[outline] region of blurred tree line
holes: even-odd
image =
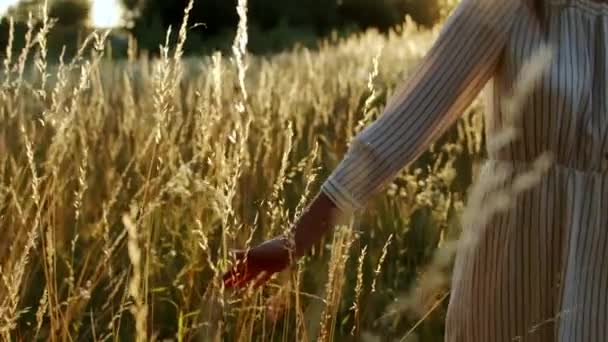
[[[431,26],[441,19],[455,0],[283,0],[249,0],[248,7],[249,34],[250,38],[249,49],[255,53],[274,52],[296,44],[313,47],[319,39],[335,32],[346,34],[369,28],[385,31],[403,22],[407,14],[421,25]],[[121,0],[124,27],[115,30],[114,42],[124,49],[126,33],[135,36],[139,49],[155,53],[164,41],[168,27],[177,29],[181,23],[188,0]],[[236,10],[237,0],[195,0],[189,23],[190,29],[186,53],[202,53],[217,49],[224,50],[229,49],[236,30],[238,19]],[[79,41],[91,30],[89,16],[91,5],[90,0],[48,0],[50,16],[57,19],[54,32],[49,39],[51,48],[66,45],[68,53],[77,46],[70,47],[70,43]],[[23,0],[8,10],[0,23],[0,51],[4,51],[8,37],[8,17],[13,16],[18,22],[15,32],[15,38],[22,37],[27,29],[25,24],[29,11],[38,19],[43,0]]]
[[[420,24],[429,26],[437,22],[441,17],[444,0],[281,0],[248,0],[248,18],[251,43],[250,47],[255,53],[278,49],[294,40],[304,44],[313,43],[318,39],[334,31],[346,33],[373,27],[384,31],[403,22],[407,14]],[[160,44],[168,27],[179,27],[188,0],[123,0],[126,16],[126,23],[136,37],[141,46],[147,49],[154,48]],[[189,26],[200,25],[190,31],[190,38],[201,43],[222,49],[224,44],[231,44],[230,39],[221,39],[233,36],[238,20],[236,10],[237,0],[200,0],[195,2],[190,18]]]
[[[91,3],[87,0],[48,0],[48,17],[52,19],[52,28],[47,37],[47,44],[49,51],[49,58],[56,60],[65,45],[67,58],[74,54],[91,29],[90,15],[91,9]],[[10,38],[10,17],[14,18],[13,38],[12,42],[13,50],[13,55],[25,46],[25,36],[28,30],[28,21],[31,15],[34,33],[40,29],[44,0],[22,0],[15,5],[9,8],[0,19],[0,57],[4,58]]]
[[[61,26],[81,27],[89,26],[89,16],[91,9],[91,3],[87,0],[48,0],[48,11],[49,17],[54,17]],[[17,22],[26,22],[30,12],[36,21],[42,16],[41,10],[45,0],[22,0],[15,5],[9,8],[4,16],[8,17],[12,16]]]

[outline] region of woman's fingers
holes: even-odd
[[[231,270],[223,276],[223,280],[225,288],[230,288],[234,287],[237,282],[239,281],[240,275],[238,272]]]
[[[229,252],[236,262],[231,270],[223,276],[224,285],[228,288],[240,288],[248,286],[250,282],[254,283],[253,287],[257,288],[266,282],[272,275],[283,268],[283,260],[284,255],[282,247],[271,241],[271,243],[263,244],[252,250],[236,250]]]
[[[246,258],[248,251],[246,250],[231,250],[229,253],[231,257],[237,261],[243,260]]]
[[[251,273],[247,273],[249,274],[246,274],[236,282],[235,283],[233,287],[234,288],[240,289],[246,287],[246,286],[255,276],[255,275]]]
[[[272,277],[272,273],[270,272],[262,272],[256,277],[256,281],[254,285],[253,284],[254,289],[256,289],[263,285]]]
[[[247,276],[248,270],[247,260],[245,260],[246,256],[246,251],[234,251],[230,253],[234,256],[236,261],[235,264],[231,270],[224,274],[223,279],[224,285],[229,288],[235,287],[237,283],[241,282],[243,278]]]
[[[259,270],[253,270],[247,267],[247,263],[239,262],[241,263],[223,276],[223,280],[225,288],[242,288],[248,285],[251,281],[255,281],[253,287],[257,289],[269,280],[272,276],[274,272],[265,271]]]
[[[263,285],[265,283],[271,278],[272,274],[271,272],[262,271],[260,272],[252,272],[244,274],[243,276],[237,279],[231,285],[232,288],[244,288],[248,286],[254,280],[253,288],[256,289]]]

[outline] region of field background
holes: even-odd
[[[134,40],[129,40],[125,59],[114,58],[105,31],[92,31],[65,62],[49,62],[45,26],[23,33],[22,49],[7,45],[0,87],[0,335],[6,341],[128,341],[132,340],[221,341],[441,341],[449,290],[449,266],[442,270],[442,278],[424,276],[444,242],[457,235],[466,193],[483,149],[481,104],[477,100],[450,131],[345,227],[339,227],[303,260],[259,290],[237,293],[223,289],[220,278],[231,262],[229,251],[259,242],[282,232],[294,221],[347,150],[350,137],[380,114],[393,89],[411,72],[437,35],[438,29],[419,28],[410,20],[385,32],[370,29],[346,36],[337,34],[323,38],[314,47],[296,46],[271,55],[257,56],[246,53],[246,30],[238,31],[233,50],[198,56],[183,56],[188,30],[173,29],[173,39],[154,58],[138,53]]]

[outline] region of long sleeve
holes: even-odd
[[[522,0],[462,0],[444,24],[437,39],[410,78],[394,95],[379,118],[354,138],[346,156],[322,186],[322,191],[330,197],[341,210],[349,212],[362,208],[373,194],[379,191],[396,177],[400,170],[413,161],[423,152],[455,122],[472,102],[495,72],[497,63],[505,46],[513,20]]]

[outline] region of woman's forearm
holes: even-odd
[[[292,229],[295,246],[295,256],[298,258],[304,255],[328,232],[337,224],[338,220],[342,219],[344,215],[327,195],[322,192],[320,192],[308,208],[298,220]]]

